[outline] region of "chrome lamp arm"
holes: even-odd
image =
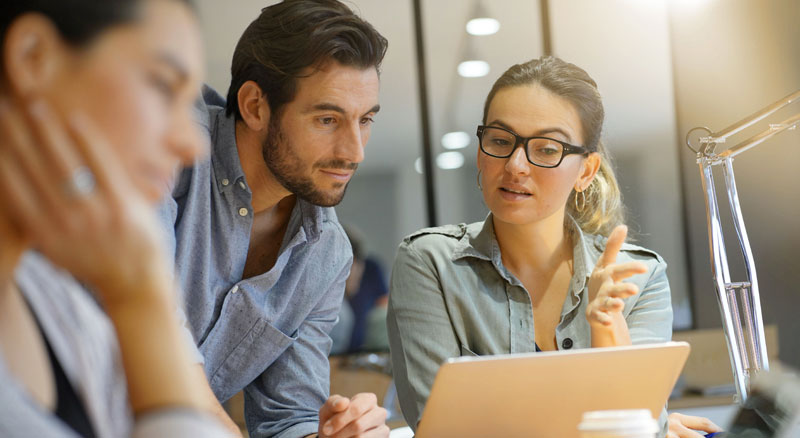
[[[719,132],[714,133],[704,127],[694,128],[687,133],[686,143],[696,154],[701,174],[706,206],[712,272],[719,305],[737,392],[737,401],[744,405],[749,393],[751,379],[761,372],[769,370],[757,277],[754,261],[739,202],[733,169],[733,158],[743,152],[754,147],[783,131],[796,128],[800,123],[800,112],[780,123],[771,125],[765,130],[720,153],[715,152],[717,145],[726,143],[727,139],[784,107],[800,99],[800,89]],[[745,266],[746,276],[745,281],[732,282],[728,266],[728,261],[712,169],[719,164],[722,168],[727,191],[727,196]],[[689,136],[696,130],[703,130],[709,135],[699,138],[699,147],[693,147]]]

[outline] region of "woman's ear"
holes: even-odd
[[[575,185],[575,190],[580,192],[585,190],[592,182],[598,171],[602,162],[602,158],[600,154],[596,152],[592,152],[585,160],[584,158],[579,175]]]
[[[262,91],[259,85],[253,81],[246,81],[239,89],[237,94],[239,110],[243,120],[248,127],[254,131],[261,131],[268,128],[270,117],[270,109],[267,101],[267,97]]]
[[[478,169],[478,171],[482,171],[482,168],[484,164],[484,160],[487,159],[485,155],[481,150],[479,146],[477,149],[476,147],[476,165]]]
[[[66,47],[58,30],[51,20],[41,14],[29,13],[16,18],[7,29],[2,49],[3,63],[5,69],[4,74],[8,90],[12,95],[23,97],[38,94],[52,85],[56,77],[59,67],[63,66]]]

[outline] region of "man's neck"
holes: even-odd
[[[275,177],[265,163],[262,152],[263,142],[262,134],[248,129],[242,121],[237,121],[235,127],[235,139],[240,162],[248,184],[252,193],[252,205],[254,215],[270,210],[275,209],[280,201],[293,194],[285,189]]]
[[[519,225],[502,222],[493,216],[493,223],[498,243],[501,249],[503,263],[512,272],[534,271],[541,275],[546,275],[558,268],[561,263],[570,260],[572,256],[571,244],[563,225],[563,215],[555,214],[550,217],[532,224]]]

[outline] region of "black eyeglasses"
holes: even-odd
[[[572,145],[562,141],[546,137],[523,137],[507,129],[501,127],[480,125],[477,129],[477,134],[481,151],[490,156],[498,158],[506,158],[511,156],[520,145],[525,145],[525,151],[527,159],[531,164],[541,167],[552,168],[559,166],[566,155],[577,154],[587,156],[592,152],[585,147]]]

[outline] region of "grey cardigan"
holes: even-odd
[[[424,229],[410,235],[400,245],[392,272],[387,320],[394,377],[402,410],[408,424],[415,428],[420,419],[438,368],[448,357],[535,352],[533,311],[530,295],[519,280],[504,267],[490,216],[483,222],[453,225]],[[665,261],[653,251],[625,243],[618,257],[618,263],[636,260],[646,263],[648,272],[627,279],[640,288],[640,293],[627,299],[624,312],[633,344],[664,342],[671,339],[672,311]],[[605,245],[605,237],[584,234],[571,222],[574,239],[573,260],[574,272],[556,331],[558,349],[587,348],[591,346],[590,328],[585,316],[588,292],[587,281]],[[665,426],[666,416],[662,415],[661,423]]]

